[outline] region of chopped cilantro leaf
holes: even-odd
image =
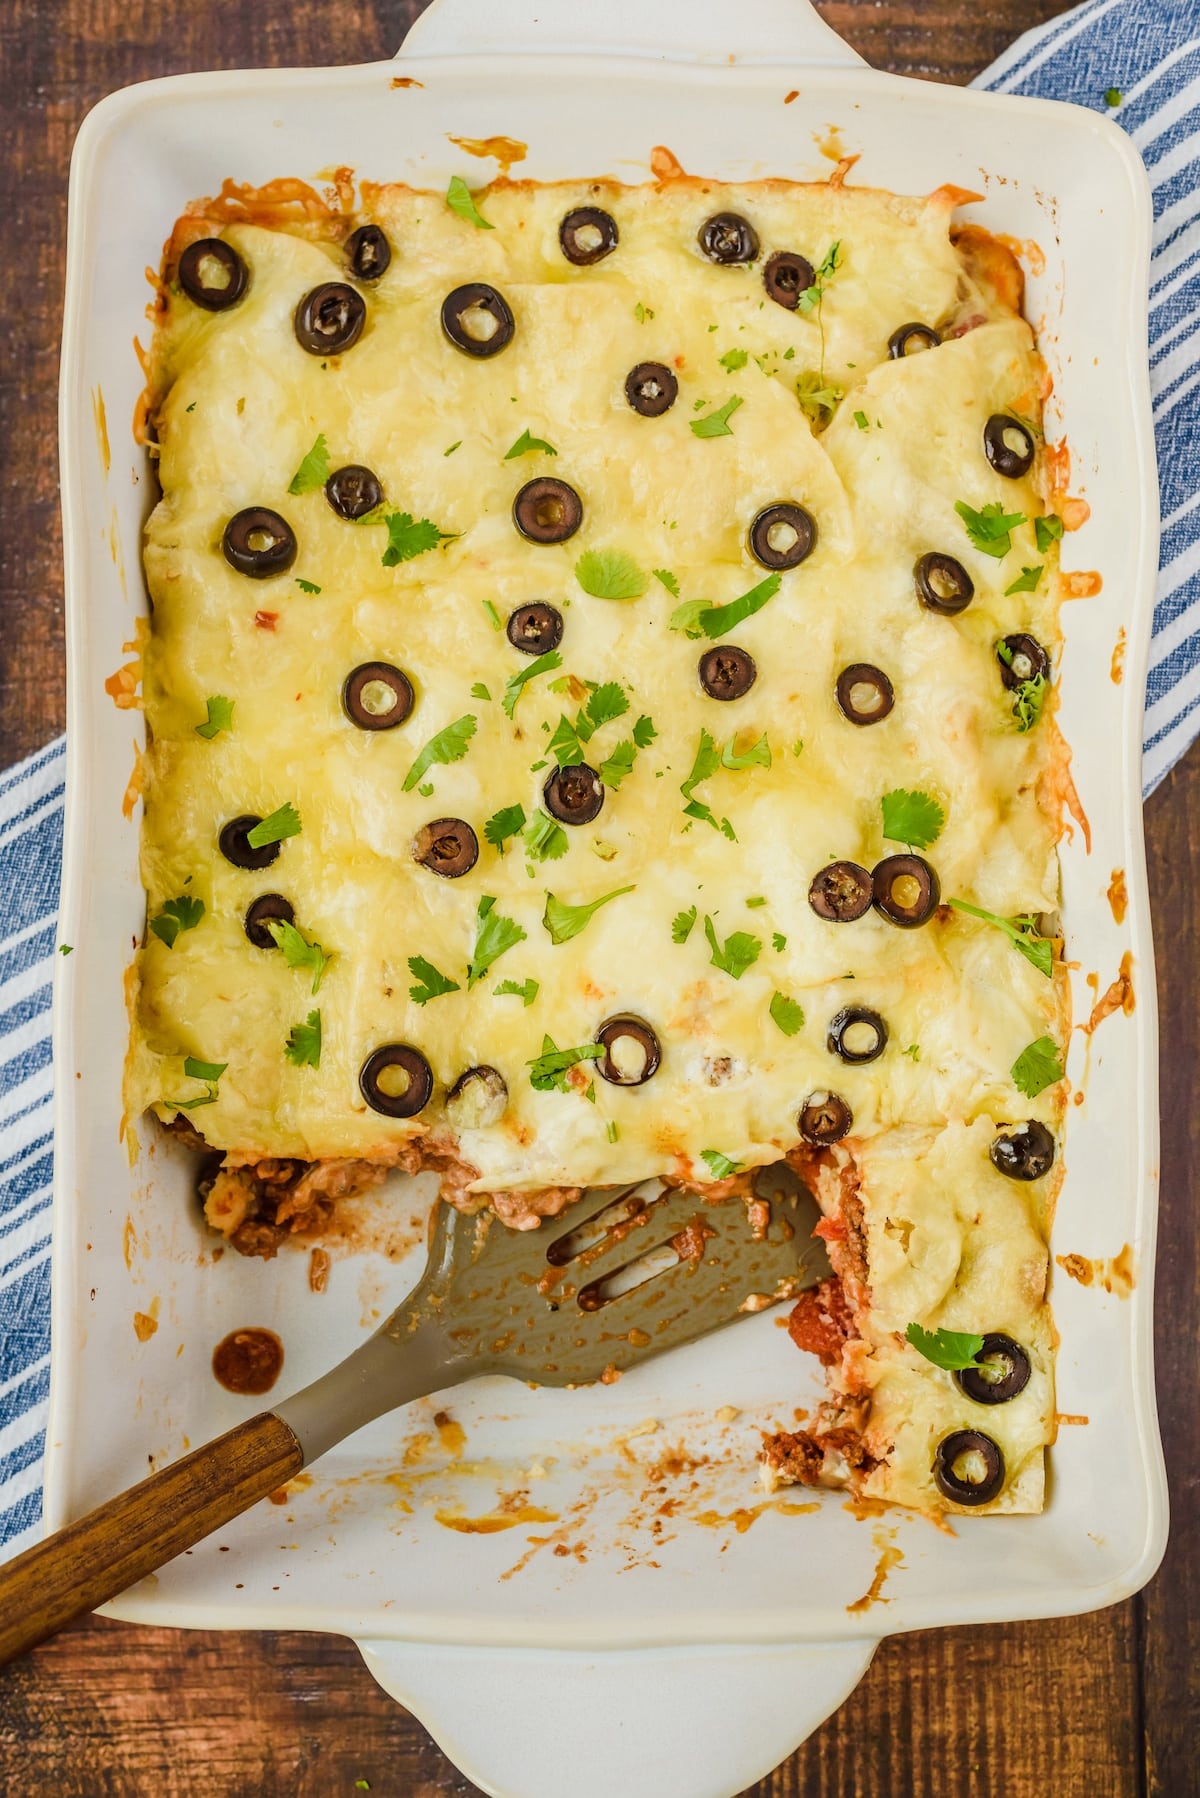
[[[446,206],[462,218],[481,229],[492,229],[495,227],[481,215],[476,206],[473,197],[464,180],[458,176],[451,176],[446,195]]]
[[[313,1009],[304,1023],[293,1026],[285,1046],[285,1055],[288,1062],[297,1067],[309,1066],[319,1069],[322,1049],[321,1015],[319,1010]]]
[[[616,889],[591,902],[572,906],[561,901],[552,893],[547,893],[543,923],[555,945],[560,945],[580,934],[597,911],[614,899],[635,889],[632,885]]]
[[[520,803],[500,809],[485,822],[484,831],[486,840],[503,855],[505,841],[519,833],[525,828],[526,816],[523,808]]]
[[[504,456],[505,461],[519,458],[531,452],[541,452],[553,457],[558,455],[557,450],[546,441],[532,436],[527,427]]]
[[[767,902],[766,896],[751,896],[744,901],[748,909],[756,909],[765,906]]]
[[[1027,521],[1023,513],[1006,514],[1000,502],[989,502],[978,512],[962,501],[955,503],[955,510],[963,521],[970,541],[978,551],[1001,560],[1011,548],[1011,532]]]
[[[461,445],[463,440],[458,440],[443,451],[443,457],[448,457],[456,451]]]
[[[388,543],[381,557],[382,566],[392,567],[417,557],[435,548],[439,542],[454,540],[453,534],[443,533],[427,519],[416,520],[407,512],[392,512],[384,516],[388,531]]]
[[[1048,687],[1045,675],[1039,674],[1032,679],[1021,682],[1015,691],[1012,711],[1020,734],[1025,734],[1032,730],[1040,720]]]
[[[1040,935],[1034,915],[1019,915],[1011,919],[1006,919],[958,899],[950,898],[945,902],[953,908],[994,926],[1006,934],[1017,950],[1048,979],[1052,977],[1053,946],[1051,940]]]
[[[786,949],[787,939],[783,933],[775,932],[772,937],[772,945],[775,952],[781,953]]]
[[[632,734],[635,745],[640,749],[646,749],[654,740],[658,734],[651,718],[646,715],[640,715],[633,727]]]
[[[1005,590],[1005,596],[1010,596],[1022,592],[1035,592],[1044,569],[1042,564],[1036,566],[1024,566],[1020,576],[1011,583]]]
[[[1044,555],[1048,552],[1052,544],[1062,538],[1064,529],[1063,521],[1059,516],[1052,514],[1035,517],[1034,524],[1036,545],[1038,552]]]
[[[637,751],[633,739],[623,739],[614,748],[609,756],[600,762],[597,771],[603,784],[610,789],[616,790],[624,779],[632,772]]]
[[[885,840],[904,843],[913,849],[925,849],[937,839],[946,821],[945,812],[939,803],[925,792],[896,789],[881,798],[882,830]]]
[[[470,689],[471,696],[486,702],[490,702],[491,698],[490,691],[484,683],[480,682],[475,682]]]
[[[719,1180],[731,1177],[742,1171],[743,1164],[716,1150],[706,1149],[700,1152],[701,1158],[707,1165],[714,1179]]]
[[[712,919],[706,915],[704,922],[706,936],[712,952],[710,964],[737,980],[756,961],[761,951],[761,940],[745,932],[733,932],[722,947],[717,936]]]
[[[234,706],[235,702],[223,696],[211,696],[206,700],[207,720],[203,723],[195,727],[196,733],[211,741],[219,732],[231,730]]]
[[[250,847],[257,849],[301,834],[302,826],[300,815],[289,801],[282,805],[247,832],[246,840]]]
[[[694,789],[699,783],[708,779],[720,766],[721,757],[714,740],[706,730],[702,729],[692,770],[680,787],[685,802],[684,811],[689,817],[705,821],[732,841],[737,841],[736,834],[728,818],[718,819],[707,804],[694,798]]]
[[[606,1052],[601,1044],[591,1043],[568,1049],[559,1050],[548,1034],[544,1036],[542,1054],[526,1063],[530,1070],[530,1084],[537,1091],[558,1090],[564,1092],[568,1091],[565,1073],[579,1062],[601,1059]]]
[[[856,410],[853,415],[854,423],[860,431],[865,431],[869,429],[869,422],[865,413],[861,410]]]
[[[915,1063],[919,1062],[921,1057],[920,1052],[920,1047],[917,1043],[912,1043],[905,1048],[902,1052],[905,1056],[909,1058]]]
[[[432,998],[460,990],[459,983],[445,976],[425,958],[419,955],[407,958],[409,971],[418,983],[409,989],[409,996],[417,1004],[423,1006]]]
[[[727,400],[724,405],[701,418],[690,421],[690,428],[694,435],[702,439],[709,439],[733,434],[729,422],[733,414],[744,402],[742,396],[734,395]]]
[[[327,956],[320,943],[309,941],[293,923],[282,919],[267,920],[266,929],[280,950],[289,968],[311,970],[313,975],[312,994],[317,994],[326,968],[331,957]]]
[[[556,669],[562,665],[562,658],[557,650],[550,650],[531,661],[524,667],[509,677],[501,701],[503,709],[510,719],[514,716],[516,704],[525,685],[542,674]]]
[[[690,600],[672,614],[670,628],[683,630],[686,635],[693,637],[703,634],[712,640],[726,634],[747,618],[760,611],[778,591],[781,584],[781,575],[776,571],[746,593],[723,606],[714,606]]]
[[[512,980],[501,981],[493,990],[494,996],[517,996],[521,998],[525,1007],[531,1005],[539,989],[539,983],[530,976],[522,984]]]
[[[495,911],[495,900],[493,896],[483,895],[478,904],[475,943],[468,969],[468,990],[489,971],[494,962],[509,949],[527,938],[524,929],[512,919],[503,916]]]
[[[963,1370],[972,1367],[983,1349],[984,1339],[982,1335],[940,1329],[930,1332],[911,1322],[906,1329],[906,1339],[919,1353],[936,1366],[947,1371]]]
[[[766,733],[741,754],[736,751],[736,734],[729,739],[722,752],[720,765],[729,770],[738,771],[757,766],[770,768],[772,764],[771,752]]]
[[[655,317],[655,313],[653,309],[646,307],[640,301],[635,305],[634,315],[638,323],[642,323]]]
[[[503,628],[495,606],[491,600],[484,599],[481,603],[494,630],[500,632]]]
[[[671,926],[672,941],[678,944],[686,943],[696,922],[698,908],[694,905],[689,908],[676,914]]]
[[[299,587],[301,591],[308,595],[316,595],[321,593],[322,589],[320,585],[303,578],[296,577],[295,584]]]
[[[1118,108],[1121,104],[1123,96],[1121,90],[1115,87],[1110,87],[1105,90],[1104,98],[1106,105],[1110,108],[1114,109]]]
[[[65,943],[58,945],[58,951],[60,955],[66,956],[73,953],[73,946]]]
[[[425,798],[431,797],[434,791],[434,787],[432,782],[426,782],[418,786],[417,790],[420,795]]]
[[[182,895],[178,898],[165,902],[161,912],[150,922],[149,929],[168,949],[172,948],[180,932],[195,929],[206,911],[203,900],[186,895]]]
[[[599,598],[622,601],[639,598],[645,591],[648,579],[631,557],[621,551],[600,549],[587,551],[578,559],[574,570],[577,581],[586,593]]]
[[[769,1009],[771,1017],[783,1034],[789,1037],[795,1036],[805,1023],[805,1015],[802,1007],[796,1001],[776,991],[771,998]]]
[[[228,1064],[224,1063],[219,1064],[207,1062],[191,1056],[186,1056],[183,1069],[185,1077],[205,1082],[206,1092],[201,1096],[185,1100],[170,1099],[166,1102],[179,1110],[191,1110],[216,1102],[218,1096],[218,1083]]]
[[[330,473],[330,461],[325,435],[319,433],[312,447],[303,458],[288,487],[289,494],[300,495],[323,487]]]
[[[1020,1054],[1010,1071],[1014,1084],[1029,1099],[1035,1098],[1045,1089],[1063,1078],[1064,1070],[1056,1043],[1048,1036],[1043,1036],[1028,1045]]]
[[[556,821],[539,808],[534,813],[525,829],[523,841],[526,853],[531,860],[539,862],[559,859],[566,853],[568,842],[565,832]]]
[[[590,694],[585,707],[589,720],[595,729],[624,715],[629,710],[629,699],[619,682],[611,681],[596,687]]]
[[[724,353],[719,359],[720,365],[730,373],[736,372],[745,367],[748,361],[748,352],[744,349],[735,347]]]
[[[810,371],[797,377],[795,387],[798,401],[802,411],[817,431],[823,430],[831,420],[844,394],[843,388],[826,382],[821,373]]]
[[[444,765],[459,761],[466,755],[470,741],[476,732],[477,721],[474,715],[468,714],[451,723],[427,742],[419,753],[403,783],[403,791],[410,791],[420,782],[428,769],[435,764]]]
[[[655,569],[651,571],[655,577],[673,597],[678,598],[680,593],[678,578],[668,569]]]

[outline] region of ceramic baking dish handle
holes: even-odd
[[[766,1647],[708,1647],[597,1652],[451,1648],[383,1641],[359,1643],[367,1668],[381,1685],[421,1721],[460,1770],[494,1798],[657,1798],[676,1793],[691,1798],[731,1798],[771,1772],[848,1696],[866,1671],[878,1643],[872,1639]]]
[[[681,61],[863,66],[862,60],[822,19],[808,0],[588,0],[434,0],[411,27],[399,54],[405,58],[463,54],[616,54]]]

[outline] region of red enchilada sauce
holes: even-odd
[[[214,1378],[229,1391],[243,1395],[263,1395],[276,1384],[283,1364],[284,1354],[282,1342],[273,1332],[263,1328],[246,1328],[231,1332],[214,1349],[212,1363]]]

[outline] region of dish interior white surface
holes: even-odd
[[[838,125],[857,181],[917,193],[950,181],[988,196],[964,215],[1042,248],[1046,269],[1030,281],[1028,309],[1055,377],[1050,420],[1067,419],[1075,491],[1090,501],[1092,520],[1064,544],[1064,566],[1101,571],[1103,591],[1065,606],[1062,721],[1094,840],[1087,855],[1079,830],[1063,846],[1064,921],[1079,1020],[1131,950],[1137,1008],[1073,1039],[1068,1071],[1086,1098],[1071,1109],[1053,1253],[1112,1258],[1130,1244],[1137,1286],[1128,1300],[1054,1274],[1060,1412],[1072,1416],[1052,1453],[1048,1509],[1038,1518],[956,1520],[954,1536],[901,1514],[861,1522],[832,1494],[803,1516],[767,1509],[746,1529],[711,1520],[757,1504],[757,1425],[787,1424],[821,1395],[820,1373],[767,1314],[610,1386],[563,1394],[488,1381],[443,1401],[467,1434],[462,1462],[445,1464],[427,1405],[393,1416],[327,1457],[283,1508],[268,1503],[121,1599],[113,1613],[145,1622],[317,1628],[430,1641],[584,1647],[868,1636],[932,1624],[1065,1613],[1110,1603],[1148,1578],[1165,1541],[1165,1499],[1152,1393],[1150,1307],[1157,1166],[1154,984],[1141,836],[1139,742],[1157,535],[1143,337],[1147,214],[1136,157],[1117,131],[1092,114],[832,69],[663,67],[603,59],[491,61],[465,57],[334,70],[187,77],[117,94],[90,116],[75,152],[62,410],[71,679],[70,796],[62,936],[76,951],[58,967],[56,1026],[58,1134],[53,1401],[46,1511],[55,1525],[259,1408],[220,1390],[208,1370],[213,1347],[230,1328],[273,1327],[287,1349],[281,1391],[301,1385],[350,1348],[401,1296],[421,1261],[336,1260],[326,1295],[308,1293],[306,1254],[217,1263],[188,1192],[188,1157],[146,1145],[133,1168],[117,1134],[126,1023],[121,978],[144,919],[135,827],[120,816],[140,721],[102,691],[144,607],[138,539],[153,487],[128,427],[142,382],[129,338],[147,334],[143,275],[184,203],[230,176],[253,183],[348,165],[360,176],[442,188],[450,174],[490,176],[447,139],[505,134],[529,143],[517,175],[648,178],[651,147],[665,143],[687,170],[727,178],[829,176],[814,139]],[[512,1492],[549,1517],[487,1534],[461,1534],[436,1515],[481,1516]],[[855,1612],[881,1553],[881,1528],[903,1552],[878,1608]],[[1130,911],[1118,926],[1105,894],[1114,870],[1124,869]],[[682,1444],[682,1460],[723,1459],[650,1478],[647,1469]],[[106,477],[92,411],[102,391],[113,461]],[[1109,676],[1119,631],[1128,633],[1123,684]],[[431,1457],[403,1464],[419,1433],[433,1436]],[[420,1207],[400,1186],[392,1203],[403,1218]],[[135,1311],[158,1321],[146,1342],[134,1330]],[[392,87],[410,69],[424,87]]]

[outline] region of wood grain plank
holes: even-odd
[[[1200,1556],[1194,1522],[1200,1490],[1195,1355],[1200,1309],[1189,1173],[1197,1165],[1191,1082],[1197,1054],[1200,939],[1200,759],[1192,757],[1148,809],[1159,939],[1172,945],[1159,994],[1172,1051],[1164,1069],[1164,1222],[1159,1367],[1177,1520],[1167,1569],[1144,1599],[1080,1620],[922,1634],[885,1643],[860,1691],[752,1798],[1139,1798],[1144,1788],[1168,1798],[1198,1793],[1195,1744],[1199,1740]],[[72,134],[91,103],[120,84],[185,69],[366,60],[392,52],[418,8],[414,0],[183,0],[169,8],[151,0],[14,0],[0,9],[0,156],[8,202],[1,220],[0,294],[9,352],[0,364],[0,766],[46,741],[62,724],[61,576],[54,428],[67,162]],[[0,1679],[0,1793],[55,1793],[57,1798],[325,1798],[369,1779],[372,1792],[402,1798],[476,1798],[477,1789],[450,1766],[422,1729],[373,1684],[352,1645],[331,1636],[150,1631],[90,1619],[45,1646]],[[1062,10],[1055,0],[817,0],[824,17],[878,67],[944,80],[967,81],[1020,32]],[[1142,1761],[1140,1694],[1145,1679],[1148,1760]]]
[[[1200,750],[1195,749],[1168,777],[1147,807],[1147,841],[1159,966],[1162,1145],[1161,1208],[1156,1279],[1156,1377],[1171,1499],[1171,1535],[1162,1571],[1138,1599],[1143,1647],[1146,1791],[1154,1798],[1193,1798],[1200,1790],[1200,1511],[1200,1215],[1196,1203],[1196,1171],[1200,1164],[1200,1114],[1196,1086],[1200,1055],[1200,897]]]

